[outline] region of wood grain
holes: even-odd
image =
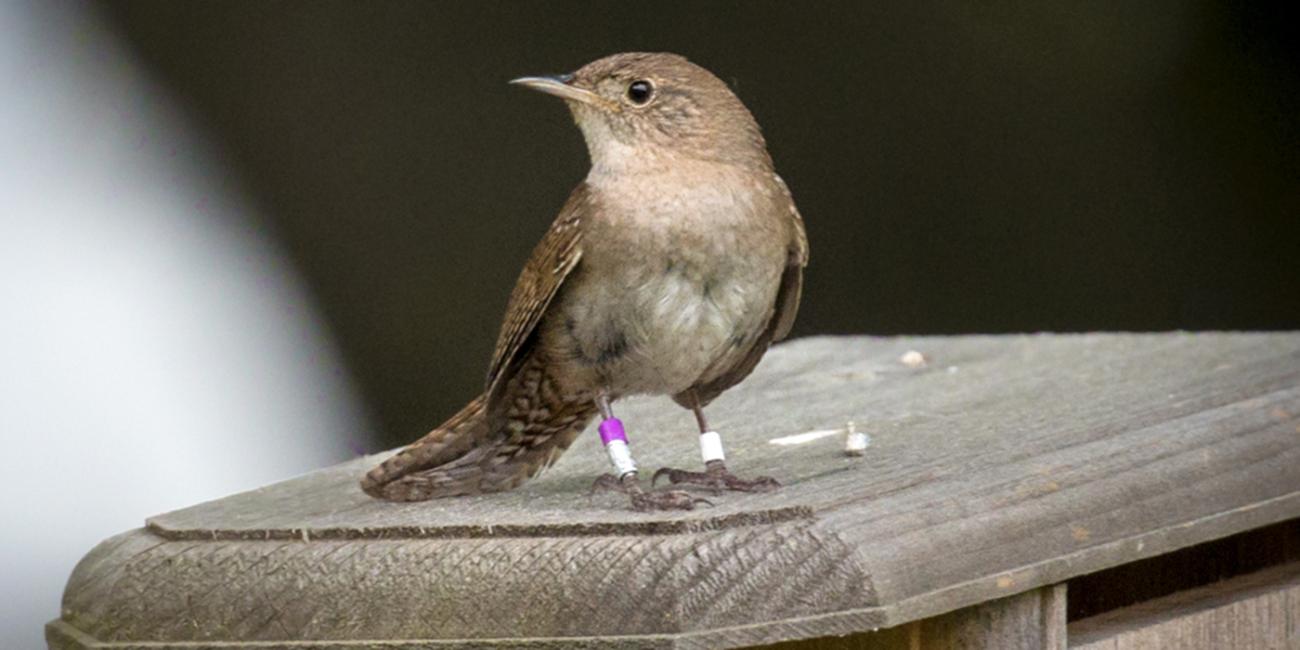
[[[118,644],[314,640],[337,647],[525,644],[529,647],[575,647],[616,641],[627,647],[734,647],[890,628],[1047,587],[1071,578],[1300,516],[1300,334],[1195,334],[982,336],[945,338],[818,338],[776,346],[749,380],[717,401],[709,415],[726,440],[729,464],[736,473],[775,476],[787,487],[773,495],[722,495],[714,508],[670,515],[627,513],[618,497],[585,498],[591,479],[605,468],[598,442],[580,440],[549,473],[511,493],[414,504],[379,503],[360,493],[355,480],[377,459],[367,458],[275,485],[153,518],[145,528],[110,539],[88,555],[69,581],[63,618],[51,627]],[[634,400],[620,410],[639,461],[647,468],[698,464],[692,416],[665,400]],[[837,435],[790,447],[770,445],[770,438],[842,426],[851,419],[873,439],[865,457],[846,458]],[[910,348],[926,353],[928,366],[909,369],[897,361]]]
[[[980,604],[935,617],[891,628],[845,636],[796,641],[762,646],[761,650],[913,650],[932,649],[955,650],[1065,650],[1067,641],[1065,616],[1066,586],[1062,584],[1042,588]]]
[[[1291,562],[1300,562],[1300,519],[1294,519],[1199,544],[1155,557],[1074,578],[1069,581],[1068,620],[1074,621],[1099,615],[1106,612]]]
[[[1165,648],[1184,650],[1276,650],[1300,648],[1300,563],[1292,563],[1175,594],[1072,623],[1069,627],[1070,648],[1077,650],[1141,650]]]

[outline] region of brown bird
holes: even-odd
[[[595,484],[627,493],[635,510],[690,509],[700,500],[681,490],[654,491],[641,489],[622,427],[609,406],[618,398],[634,394],[668,395],[697,416],[705,472],[662,469],[653,477],[720,490],[763,491],[779,487],[773,478],[740,479],[726,470],[720,437],[708,427],[702,408],[751,373],[772,342],[785,338],[795,318],[808,251],[802,220],[782,179],[775,172],[760,129],[748,110],[719,78],[680,56],[666,53],[622,53],[599,59],[566,76],[519,78],[514,83],[563,98],[584,135],[592,165],[526,263],[513,291],[488,372],[485,392],[445,423],[369,472],[360,485],[377,498],[406,501],[513,489],[555,461],[598,412],[604,417],[599,431],[615,469]]]

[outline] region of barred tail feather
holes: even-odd
[[[476,444],[488,437],[483,396],[478,396],[443,424],[371,470],[361,479],[361,488],[367,493],[377,498],[398,501],[414,501],[444,496],[431,491],[431,486],[422,487],[414,482],[403,480],[418,471],[441,466],[465,456]]]
[[[361,481],[361,488],[372,497],[393,501],[414,501],[509,490],[518,486],[553,463],[566,449],[594,416],[597,408],[589,401],[567,402],[560,398],[552,381],[545,374],[542,362],[525,363],[502,396],[504,412],[490,420],[485,410],[486,396],[477,397],[445,423],[371,470]]]

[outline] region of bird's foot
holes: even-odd
[[[595,494],[602,491],[615,491],[623,493],[629,497],[633,510],[641,512],[680,510],[693,510],[697,504],[713,505],[709,501],[694,496],[682,490],[646,491],[640,486],[636,473],[631,471],[620,479],[612,474],[605,474],[598,477],[592,486],[590,494]]]
[[[706,472],[694,472],[670,468],[661,468],[652,477],[652,487],[662,477],[666,477],[671,485],[689,485],[710,488],[715,494],[719,494],[724,490],[747,492],[771,492],[780,488],[782,484],[770,477],[759,477],[748,480],[739,478],[730,472],[719,459],[706,463]]]

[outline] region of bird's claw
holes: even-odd
[[[765,476],[747,480],[739,478],[727,470],[720,461],[709,462],[706,472],[695,472],[665,467],[656,471],[651,480],[652,488],[661,477],[666,477],[671,485],[689,485],[707,488],[718,494],[725,490],[745,492],[771,492],[780,488],[781,484],[773,478]]]
[[[642,491],[629,493],[633,509],[639,512],[645,512],[675,510],[693,510],[699,504],[714,505],[708,500],[696,497],[684,491],[678,490],[671,490],[667,491]]]
[[[588,495],[589,498],[601,492],[612,491],[626,492],[626,489],[615,475],[606,473],[597,477],[591,486]]]
[[[589,493],[589,497],[603,491],[615,491],[623,493],[629,497],[633,510],[640,512],[680,510],[693,510],[696,506],[701,504],[712,506],[712,502],[695,496],[681,490],[647,491],[640,486],[635,474],[629,474],[620,479],[612,474],[603,474],[594,481]]]
[[[652,490],[661,478],[666,477],[670,485],[682,483],[702,487],[710,488],[714,494],[721,494],[724,485],[721,479],[715,478],[706,473],[694,472],[673,468],[666,467],[658,469],[652,476],[651,483]]]

